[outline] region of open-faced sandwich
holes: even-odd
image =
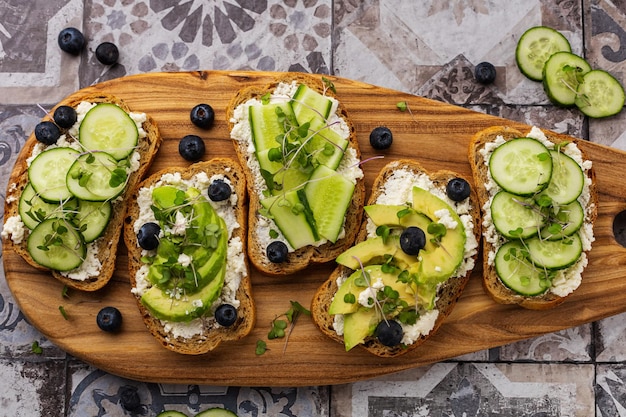
[[[414,349],[435,333],[455,305],[470,276],[477,256],[480,236],[480,208],[475,194],[467,180],[449,171],[427,172],[413,160],[399,160],[386,165],[376,178],[368,204],[365,208],[366,215],[355,245],[335,259],[339,265],[314,296],[311,309],[313,320],[325,335],[345,345],[346,351],[360,345],[375,356],[394,357]]]
[[[248,254],[251,261],[262,272],[272,275],[289,274],[303,269],[310,264],[328,262],[349,247],[354,240],[361,220],[364,197],[363,173],[360,167],[360,153],[354,130],[343,107],[333,95],[332,85],[328,80],[302,74],[288,74],[269,85],[245,88],[238,92],[231,101],[227,110],[231,133],[237,155],[245,171],[250,199]]]
[[[128,250],[131,290],[135,297],[145,323],[150,332],[164,347],[179,353],[196,355],[208,352],[224,341],[238,340],[250,332],[255,323],[255,311],[245,250],[246,245],[247,201],[245,178],[240,166],[233,159],[217,158],[209,161],[199,162],[186,168],[170,168],[156,173],[145,179],[134,192],[132,202],[129,206],[124,228],[124,240]]]
[[[5,221],[2,233],[4,244],[10,246],[31,265],[39,269],[50,270],[53,276],[71,288],[92,292],[103,287],[113,275],[117,250],[129,193],[145,174],[157,152],[162,140],[154,121],[147,114],[132,112],[121,99],[106,94],[80,96],[63,102],[54,109],[54,118],[46,117],[37,127],[24,146],[9,180],[5,208]]]
[[[588,262],[587,257],[594,239],[593,224],[597,214],[597,195],[591,161],[586,160],[581,150],[570,137],[534,128],[525,134],[509,127],[492,127],[477,133],[470,143],[469,158],[483,214],[483,282],[485,290],[495,301],[505,304],[516,304],[529,309],[548,309],[560,304],[581,284],[582,274]]]

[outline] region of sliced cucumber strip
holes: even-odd
[[[497,275],[505,286],[518,293],[523,295],[534,296],[544,293],[550,286],[550,282],[546,277],[544,271],[533,266],[526,258],[526,253],[520,241],[510,241],[501,246],[496,254],[494,263]]]
[[[492,154],[489,163],[490,173],[493,179],[501,188],[514,194],[523,195],[531,195],[543,190],[549,183],[552,173],[552,160],[547,148],[540,142],[531,138],[517,138],[508,141],[497,147]]]
[[[54,218],[65,217],[72,213],[76,209],[78,204],[77,200],[73,198],[66,201],[54,203],[48,203],[40,198],[30,183],[28,183],[22,192],[19,203],[19,214],[26,227],[32,230],[35,227],[42,221],[48,218]]]
[[[509,239],[516,238],[524,239],[539,233],[544,221],[544,216],[540,213],[538,208],[531,198],[526,198],[503,191],[499,191],[494,197],[491,204],[491,213],[493,224],[498,232]]]
[[[315,220],[315,224],[318,234],[331,242],[335,243],[341,231],[344,221],[346,211],[350,205],[355,187],[353,183],[333,170],[323,165],[319,165],[312,174],[304,189],[307,201],[311,209]]]
[[[575,263],[579,258],[582,252],[582,243],[578,234],[573,234],[572,236],[559,240],[554,241],[537,238],[530,239],[526,241],[530,258],[536,265],[549,269],[563,269],[568,267]]]
[[[271,197],[261,200],[261,204],[269,213],[274,222],[277,226],[292,248],[296,249],[313,244],[319,239],[315,229],[311,224],[305,212],[305,207],[298,197],[297,191],[291,191],[283,194]]]
[[[543,76],[543,69],[546,62],[554,53],[561,51],[571,52],[571,46],[567,39],[559,32],[551,28],[543,26],[537,26],[529,29],[520,37],[516,49],[516,61],[520,70],[524,75],[532,80],[541,81]]]
[[[565,205],[575,201],[582,192],[584,184],[584,174],[582,169],[576,161],[562,152],[555,150],[550,150],[550,154],[552,158],[553,169],[551,178],[548,186],[541,194],[550,197],[554,203],[561,205]]]
[[[320,119],[325,122],[331,112],[333,104],[332,100],[316,91],[304,84],[300,84],[297,89],[290,103],[297,121],[300,126],[315,119]]]
[[[70,222],[64,219],[47,219],[42,222],[33,229],[28,238],[27,247],[28,251],[35,262],[45,267],[59,271],[66,271],[71,270],[81,265],[86,255],[86,248],[82,236],[74,227]]]
[[[325,165],[331,169],[335,169],[339,166],[349,142],[343,138],[328,125],[324,122],[320,123],[311,123],[311,130],[314,134],[307,142],[305,148],[319,164]]]
[[[624,105],[625,95],[623,87],[618,80],[607,72],[602,70],[593,70],[583,76],[583,81],[578,88],[578,94],[575,103],[582,113],[593,118],[598,118],[611,116],[620,112]]]
[[[66,185],[65,179],[69,169],[79,155],[79,152],[69,147],[59,147],[46,150],[39,154],[31,163],[28,169],[28,174],[29,180],[37,194],[45,201],[56,202],[67,200],[73,197]]]
[[[87,112],[79,128],[79,141],[87,150],[98,151],[104,151],[110,154],[117,160],[123,159],[130,155],[137,145],[138,141],[138,131],[137,126],[127,113],[115,104],[107,103],[100,103]]]
[[[249,121],[251,129],[251,133],[257,154],[265,150],[278,147],[282,144],[288,120],[293,117],[290,105],[283,103],[272,103],[264,105],[255,105],[249,107]]]
[[[576,99],[578,86],[582,81],[582,77],[592,69],[586,60],[570,52],[557,52],[550,57],[545,64],[543,71],[543,86],[550,100],[558,105],[565,106],[573,106]]]
[[[565,237],[570,236],[577,232],[582,227],[584,220],[584,211],[582,205],[576,200],[569,204],[561,206],[556,206],[554,210],[558,210],[550,216],[550,219],[542,229],[540,235],[542,239],[555,240],[563,239]]]
[[[94,202],[82,200],[79,200],[78,211],[77,210],[76,220],[79,230],[81,230],[85,243],[89,243],[100,237],[108,224],[110,219],[112,210],[110,202],[106,201],[102,202]]]
[[[83,200],[92,201],[102,201],[114,199],[124,191],[128,174],[124,168],[119,167],[117,162],[113,156],[105,152],[89,152],[78,157],[71,166],[67,174],[66,179],[67,187],[73,195]]]

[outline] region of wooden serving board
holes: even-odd
[[[599,215],[595,228],[596,237],[581,287],[559,307],[548,311],[529,311],[516,307],[495,304],[482,290],[480,268],[476,269],[455,309],[437,333],[420,348],[398,358],[389,359],[377,358],[358,348],[346,353],[343,346],[324,337],[307,316],[299,320],[284,351],[284,339],[268,341],[269,350],[262,356],[255,355],[256,340],[266,340],[271,320],[288,310],[290,299],[308,306],[316,289],[329,275],[334,265],[312,267],[305,272],[281,278],[265,276],[253,270],[252,278],[258,318],[254,331],[240,342],[223,344],[215,351],[201,356],[184,356],[165,350],[150,335],[143,324],[130,290],[125,249],[121,242],[115,276],[108,286],[95,293],[71,292],[69,298],[62,298],[62,285],[46,273],[37,272],[11,251],[3,250],[5,274],[12,293],[28,320],[53,342],[71,354],[103,370],[132,379],[152,382],[247,386],[295,386],[345,383],[378,376],[590,322],[626,311],[626,250],[616,242],[611,229],[615,215],[626,208],[626,153],[584,141],[578,144],[593,162],[599,191]],[[385,125],[393,131],[394,143],[383,159],[374,159],[364,165],[368,190],[380,167],[395,158],[413,157],[429,170],[450,169],[470,177],[467,155],[468,142],[474,133],[492,125],[510,125],[527,132],[529,126],[430,100],[342,78],[330,77],[355,126],[364,159],[375,155],[369,143],[369,132],[378,125]],[[78,92],[104,92],[120,96],[133,110],[149,113],[157,122],[165,140],[150,171],[189,164],[178,155],[178,141],[184,135],[194,133],[204,138],[207,145],[207,158],[234,155],[224,111],[233,94],[245,85],[270,83],[277,74],[264,72],[209,72],[157,73],[125,77],[98,84]],[[118,306],[124,317],[123,330],[117,334],[102,333],[96,325],[96,313],[106,305]],[[201,102],[211,103],[216,112],[215,126],[206,132],[196,128],[189,121],[190,108]],[[411,112],[401,112],[395,106],[400,101],[407,101]],[[61,304],[69,318],[64,320],[59,311]],[[27,156],[19,155],[18,164]]]

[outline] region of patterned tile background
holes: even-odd
[[[541,24],[557,28],[569,38],[575,52],[583,54],[593,66],[609,70],[622,82],[626,81],[626,2],[619,0],[426,0],[418,2],[397,0],[0,0],[0,196],[5,197],[6,181],[21,146],[47,108],[77,89],[98,82],[135,73],[208,69],[240,69],[329,73],[420,95],[526,123],[553,126],[555,130],[626,150],[626,113],[606,120],[588,120],[575,110],[554,108],[547,100],[540,85],[525,79],[516,67],[513,53],[518,36],[528,27]],[[25,321],[2,277],[0,281],[0,416],[154,416],[164,408],[180,410],[190,415],[214,405],[225,406],[244,416],[408,417],[413,416],[626,416],[626,314],[593,323],[374,380],[330,387],[278,388],[218,387],[138,383],[104,373],[65,354]],[[61,53],[55,43],[59,30],[74,25],[87,35],[89,46],[78,58]],[[94,59],[94,47],[105,40],[118,44],[122,55],[117,65],[105,68]],[[482,60],[494,63],[499,73],[495,83],[486,87],[473,82],[473,67]],[[142,404],[132,412],[123,408],[122,397],[137,392]],[[42,345],[43,354],[31,353],[33,340]]]

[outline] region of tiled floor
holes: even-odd
[[[524,78],[516,67],[513,53],[518,36],[528,27],[543,24],[564,32],[576,52],[584,54],[592,66],[611,71],[619,80],[626,81],[626,2],[619,0],[428,0],[416,2],[403,0],[84,0],[0,0],[0,195],[4,198],[6,180],[21,146],[44,112],[38,106],[48,107],[81,87],[116,77],[145,72],[209,69],[241,69],[330,73],[439,100],[515,120],[538,125],[626,150],[626,112],[607,120],[588,120],[575,110],[553,108],[539,85]],[[603,416],[626,416],[626,314],[552,334],[369,381],[330,387],[274,388],[216,387],[140,383],[112,376],[66,355],[23,320],[4,279],[0,279],[0,416],[154,416],[163,408],[177,409],[191,415],[212,405],[223,405],[243,416],[403,416]],[[78,60],[59,52],[56,42],[57,33],[66,26],[81,27],[90,42],[88,48]],[[111,40],[121,48],[120,64],[108,69],[94,61],[94,45]],[[495,84],[485,87],[473,82],[473,66],[482,61],[491,61],[499,71]],[[123,408],[120,398],[131,390],[138,392],[142,405],[132,413]],[[43,354],[31,353],[33,340],[43,346]]]

